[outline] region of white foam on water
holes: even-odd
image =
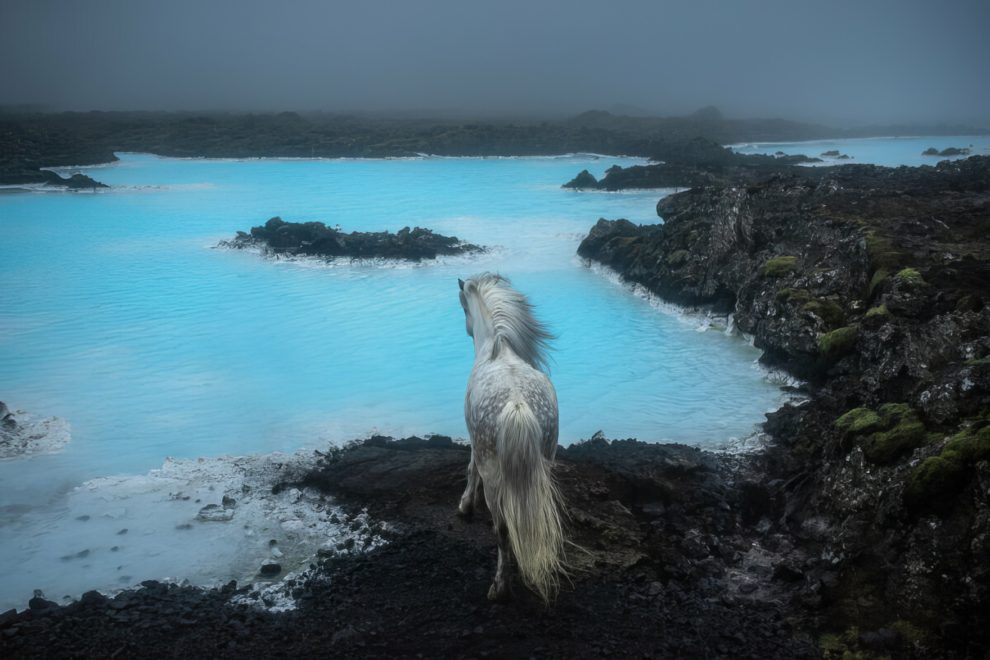
[[[646,301],[656,310],[670,316],[700,332],[715,330],[731,334],[730,328],[734,327],[732,320],[732,314],[719,314],[700,307],[688,307],[667,301],[654,293],[639,283],[627,281],[617,271],[606,265],[587,259],[580,259],[584,266],[613,284]]]

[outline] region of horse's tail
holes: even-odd
[[[498,416],[497,459],[501,476],[497,490],[495,518],[496,524],[503,524],[523,582],[548,603],[555,597],[559,587],[559,576],[566,572],[563,556],[564,537],[561,518],[562,498],[551,472],[552,460],[543,455],[543,431],[531,407],[522,401],[509,401]]]

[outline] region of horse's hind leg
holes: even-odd
[[[509,568],[512,562],[512,556],[509,544],[508,531],[503,521],[496,521],[495,528],[498,546],[498,559],[495,577],[487,596],[490,601],[505,601],[509,596]]]
[[[469,520],[480,502],[480,486],[481,478],[475,460],[473,448],[467,472],[467,486],[460,500],[458,508],[458,514]]]

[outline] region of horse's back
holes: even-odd
[[[497,437],[499,420],[508,405],[524,405],[529,408],[540,427],[541,443],[544,454],[551,458],[556,448],[558,431],[558,410],[556,394],[553,386],[546,374],[510,353],[502,353],[498,359],[484,361],[475,365],[469,380],[465,403],[465,415],[474,445],[483,455],[494,452],[494,445]]]

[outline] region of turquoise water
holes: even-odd
[[[911,165],[936,165],[940,160],[952,160],[965,157],[925,156],[921,153],[932,146],[940,151],[949,147],[970,148],[970,155],[990,155],[990,136],[937,136],[931,137],[876,138],[822,140],[801,142],[753,143],[733,145],[733,151],[745,154],[773,154],[780,150],[789,155],[801,154],[824,159],[823,165],[854,163],[865,163],[889,166]],[[822,156],[823,152],[836,150],[851,157],[847,161]]]

